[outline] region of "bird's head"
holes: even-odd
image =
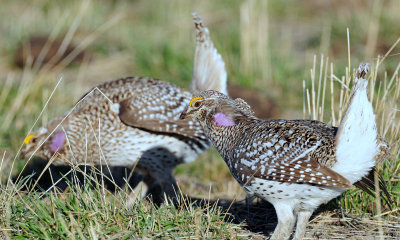
[[[31,155],[45,159],[49,159],[54,153],[61,153],[65,152],[66,134],[62,131],[56,131],[52,134],[47,127],[41,127],[36,131],[26,137],[24,141],[24,148],[22,149],[20,157],[23,158],[31,157]]]
[[[235,125],[237,121],[244,117],[254,117],[254,113],[251,109],[249,105],[243,100],[238,98],[234,100],[223,94],[217,91],[212,90],[208,90],[200,93],[194,96],[189,103],[189,104],[181,114],[179,118],[184,119],[190,117],[200,122],[201,126],[205,124],[207,119],[211,117],[217,126],[224,126],[226,127]]]
[[[24,146],[21,152],[20,158],[24,158],[31,157],[32,153],[36,156],[44,158],[43,153],[43,145],[41,144],[45,139],[48,135],[48,130],[44,127],[42,127],[27,136],[24,140]]]

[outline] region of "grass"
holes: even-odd
[[[307,234],[307,238],[356,238],[384,236],[395,239],[399,236],[400,181],[399,106],[400,83],[398,72],[399,60],[398,27],[400,4],[396,1],[370,1],[365,4],[323,1],[319,3],[270,1],[266,4],[256,1],[153,1],[56,1],[38,0],[33,2],[17,1],[3,1],[0,11],[0,128],[0,234],[9,238],[120,239],[135,237],[146,238],[194,238],[227,239],[261,237],[257,232],[261,231],[265,237],[276,225],[269,206],[253,206],[255,210],[249,213],[240,201],[231,206],[229,214],[225,214],[230,204],[216,206],[214,202],[200,206],[182,199],[181,204],[175,207],[169,203],[157,209],[148,201],[129,200],[129,189],[122,189],[115,194],[106,191],[100,183],[91,188],[72,185],[64,192],[30,193],[18,191],[23,181],[16,185],[10,182],[10,176],[20,171],[25,163],[16,156],[24,138],[30,130],[69,110],[84,92],[100,82],[130,75],[152,76],[187,87],[190,81],[194,49],[194,33],[190,13],[196,11],[202,16],[211,33],[212,39],[225,60],[229,77],[228,81],[253,89],[273,98],[282,111],[278,117],[317,119],[337,125],[349,97],[354,67],[365,61],[371,63],[370,92],[377,115],[379,131],[392,145],[392,153],[389,159],[377,166],[387,183],[394,202],[393,211],[379,206],[375,199],[355,189],[346,192],[340,200],[331,203],[335,209],[339,203],[345,211],[357,217],[361,225],[349,226],[355,221],[337,214],[328,204],[327,209],[312,220]],[[230,175],[225,164],[214,150],[210,150],[193,163],[179,166],[175,172],[183,192],[202,199],[243,199],[246,195]],[[40,34],[74,43],[86,56],[81,63],[68,66],[69,58],[54,67],[16,69],[13,65],[14,52],[27,37]],[[246,224],[232,224],[229,216],[247,220]],[[43,109],[38,124],[33,124]],[[63,80],[56,88],[61,75]]]
[[[11,206],[6,204],[3,214],[4,218],[2,222],[4,231],[9,237],[23,239],[47,238],[54,239],[128,239],[133,236],[152,238],[187,238],[193,236],[200,238],[230,238],[236,236],[235,231],[236,226],[230,225],[223,221],[223,212],[214,206],[206,207],[201,211],[192,204],[183,202],[178,208],[171,204],[166,204],[159,208],[155,208],[150,202],[137,200],[131,206],[127,206],[127,194],[123,192],[116,194],[104,194],[101,188],[78,188],[72,184],[68,193],[48,193],[44,198],[38,193],[25,194],[21,193],[14,196],[15,192],[7,193],[2,193],[2,197],[9,197],[1,200],[6,203],[12,202]]]

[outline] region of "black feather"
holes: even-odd
[[[359,181],[353,184],[356,186],[356,187],[375,197],[376,196],[375,191],[375,185],[374,176],[376,171],[378,175],[379,181],[380,193],[379,193],[382,200],[382,205],[384,201],[391,211],[392,209],[392,201],[385,182],[383,178],[376,170],[375,166],[374,168],[372,168],[368,175],[364,177]]]

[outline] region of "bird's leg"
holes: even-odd
[[[305,234],[306,230],[306,226],[311,216],[313,211],[309,210],[302,210],[297,212],[297,221],[295,234],[293,238],[293,240],[299,240],[303,238]]]
[[[290,205],[284,204],[275,204],[277,203],[273,204],[278,218],[278,224],[274,231],[274,232],[270,239],[273,240],[282,240],[289,239],[290,236],[292,232],[296,219],[295,215],[293,213],[293,209]]]

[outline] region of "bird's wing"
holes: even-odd
[[[218,52],[210,38],[209,32],[208,28],[204,26],[201,18],[195,13],[193,13],[193,20],[195,24],[196,32],[196,48],[195,52],[193,72],[192,77],[192,81],[189,88],[193,93],[208,90],[215,90],[223,93],[228,95],[227,88],[227,75],[224,62],[221,56]]]
[[[376,167],[373,167],[367,176],[365,176],[360,180],[354,183],[353,185],[369,194],[374,197],[376,196],[375,189],[375,173],[378,177],[379,187],[381,191],[379,193],[382,200],[382,205],[387,205],[391,210],[392,202],[389,192],[388,192],[386,183],[381,174],[377,171]],[[377,139],[379,152],[375,158],[377,162],[381,162],[386,159],[387,159],[390,154],[391,147],[388,143],[382,136],[378,135]],[[337,127],[331,127],[324,123],[318,121],[312,120],[313,121],[307,120],[296,120],[296,122],[306,124],[311,124],[315,127],[319,128],[323,131],[327,131],[331,130],[333,134],[332,136],[336,136],[338,129]]]
[[[200,126],[198,123],[188,119],[181,120],[179,117],[180,113],[184,110],[192,96],[190,92],[171,84],[165,84],[160,83],[156,84],[145,84],[140,86],[136,86],[131,97],[125,99],[119,102],[119,117],[124,124],[135,127],[154,132],[175,134],[193,138],[194,137],[205,138]]]
[[[235,168],[241,172],[248,173],[244,175],[269,180],[283,182],[303,183],[320,185],[334,187],[340,187],[347,188],[351,187],[351,183],[345,178],[338,173],[320,163],[318,157],[331,154],[324,149],[327,139],[310,130],[298,129],[291,127],[280,126],[266,130],[258,137],[256,135],[252,138],[252,144],[245,144],[249,147],[243,152],[243,148],[236,146]]]

